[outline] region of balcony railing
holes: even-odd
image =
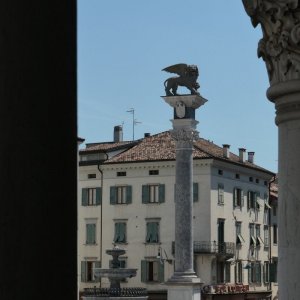
[[[219,243],[215,241],[194,241],[194,253],[197,254],[215,254],[221,256],[229,257],[233,257],[235,253],[235,243],[229,242],[225,242]],[[175,254],[175,242],[172,242],[172,254]]]

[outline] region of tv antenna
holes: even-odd
[[[128,112],[132,114],[132,122],[133,136],[132,140],[136,139],[135,138],[135,127],[137,124],[141,124],[142,122],[137,121],[137,119],[135,119],[135,110],[134,108],[131,108],[125,112]]]

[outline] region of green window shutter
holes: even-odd
[[[241,209],[244,205],[244,192],[241,188]]]
[[[110,189],[110,204],[112,204],[112,205],[117,203],[117,196],[116,192],[117,190],[115,186],[111,186]]]
[[[88,188],[83,188],[82,191],[82,206],[87,206],[88,204]]]
[[[96,205],[101,205],[102,201],[102,189],[103,188],[99,187],[97,188],[96,189]]]
[[[141,281],[143,282],[147,282],[148,278],[147,273],[148,275],[148,262],[146,260],[142,260],[141,263]]]
[[[149,203],[150,196],[149,187],[148,185],[142,185],[142,203],[144,204]]]
[[[165,186],[164,184],[160,184],[159,187],[159,203],[161,203],[165,202]]]
[[[160,283],[164,282],[164,263],[159,263],[158,261],[158,280]]]
[[[256,268],[256,281],[257,283],[261,283],[261,264],[259,263],[257,263]]]
[[[234,188],[233,191],[233,206],[236,207],[237,205],[237,188]]]
[[[96,240],[95,242],[96,225],[97,224],[86,224],[86,244],[95,244]]]
[[[247,208],[250,209],[250,201],[251,193],[249,190],[247,193]]]
[[[81,282],[87,282],[87,275],[86,277],[87,273],[87,266],[86,261],[81,261]]]
[[[152,223],[147,223],[146,226],[146,242],[148,242],[148,243],[152,241]]]
[[[126,189],[126,203],[128,204],[132,203],[132,186],[127,186]]]
[[[269,266],[269,270],[270,274],[269,273],[270,278],[270,282],[277,282],[277,267],[275,263],[271,263]]]
[[[199,198],[198,191],[199,187],[198,183],[195,183],[194,181],[193,186],[193,202],[198,202]]]

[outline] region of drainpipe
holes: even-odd
[[[269,268],[270,266],[272,258],[272,252],[271,245],[272,247],[271,234],[271,209],[268,209],[268,214],[269,236],[269,244],[270,242],[269,249]],[[268,184],[268,189],[269,199],[270,197],[271,189],[271,185],[276,179],[276,175],[275,175]],[[269,279],[269,290],[272,290],[272,284]],[[270,277],[270,271],[269,273],[269,277]],[[267,270],[269,271],[271,269]]]
[[[100,253],[101,269],[103,266],[103,262],[102,258],[103,250],[103,243],[102,239],[103,233],[103,172],[100,167],[103,163],[103,162],[109,158],[107,153],[103,153],[106,155],[106,159],[102,161],[97,166],[98,171],[100,172],[101,178],[101,199],[100,216]],[[102,279],[100,276],[100,289],[101,287]]]

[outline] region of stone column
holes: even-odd
[[[168,293],[168,299],[174,300],[179,299],[183,300],[188,299],[200,299],[200,281],[193,269],[193,156],[193,141],[198,135],[196,128],[197,122],[195,119],[195,110],[208,101],[197,95],[184,95],[182,96],[167,96],[162,98],[174,109],[173,129],[171,133],[176,142],[176,177],[175,200],[175,271],[172,277],[168,281],[169,286]]]
[[[275,104],[276,112],[276,122],[279,132],[279,202],[278,217],[279,239],[279,261],[278,272],[279,294],[280,299],[289,300],[299,299],[300,291],[299,279],[300,275],[300,258],[299,254],[300,244],[300,221],[299,217],[300,211],[300,99],[300,8],[298,0],[265,1],[243,0],[246,11],[251,18],[254,26],[261,24],[263,36],[258,45],[258,55],[264,59],[269,76],[270,86],[267,92],[268,98]]]

